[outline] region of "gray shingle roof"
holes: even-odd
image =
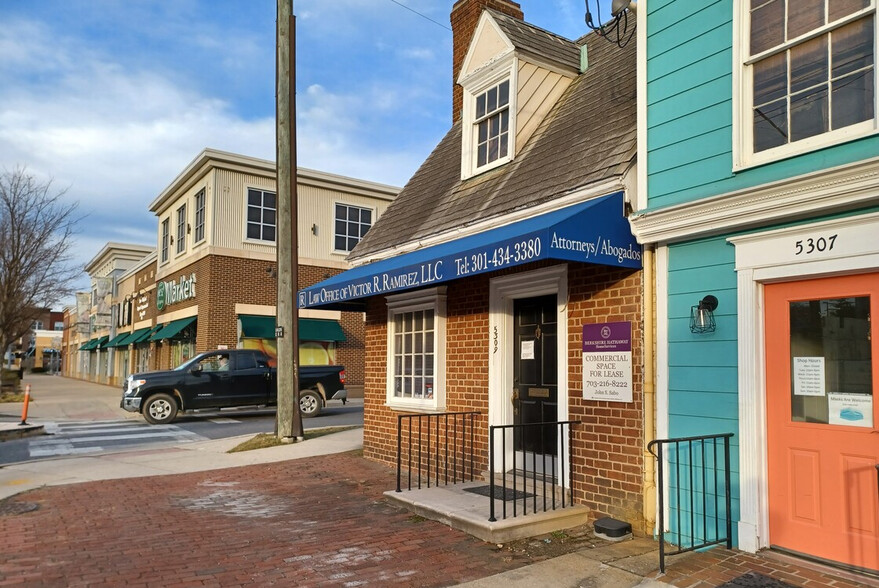
[[[558,198],[582,187],[619,177],[632,165],[636,152],[636,86],[634,41],[622,49],[593,34],[585,36],[590,67],[573,81],[524,147],[512,162],[466,180],[461,181],[461,122],[453,126],[349,257],[352,262],[393,247],[440,234]]]
[[[570,40],[492,9],[487,9],[499,27],[515,46],[517,50],[536,55],[557,63],[573,71],[579,71],[580,63],[580,46]]]

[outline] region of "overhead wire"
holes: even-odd
[[[402,3],[397,0],[389,0],[399,6],[406,9],[439,26],[450,31],[453,30],[449,27],[410,7]]]

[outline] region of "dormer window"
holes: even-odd
[[[509,80],[505,80],[475,97],[475,121],[477,139],[476,150],[476,167],[480,168],[499,159],[507,157],[509,150],[509,85]]]

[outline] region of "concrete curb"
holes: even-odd
[[[11,440],[41,435],[45,434],[43,425],[24,424],[26,425],[11,423],[0,423],[0,442]]]

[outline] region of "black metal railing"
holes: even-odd
[[[423,483],[429,488],[433,482],[437,487],[442,483],[446,485],[475,480],[474,449],[476,419],[482,414],[474,411],[432,414],[398,415],[397,446],[397,492],[402,492],[402,472],[404,459],[406,463],[408,491],[413,489],[413,477],[417,488],[421,489]]]
[[[501,472],[501,481],[499,486],[494,473],[490,477],[490,509],[489,522],[497,521],[495,505],[496,499],[501,501],[501,517],[506,520],[509,502],[512,517],[568,507],[573,504],[573,484],[571,448],[573,426],[581,421],[539,422],[538,423],[491,426],[489,437],[489,462],[490,472]],[[500,455],[500,465],[496,462],[498,451]],[[567,437],[567,444],[561,441]],[[528,486],[529,479],[531,483],[530,492]]]
[[[648,451],[656,457],[658,466],[659,534],[660,571],[665,573],[665,557],[724,543],[728,549],[732,549],[732,534],[730,448],[731,433],[724,434],[653,440],[648,445]],[[674,525],[667,535],[665,515],[667,505]],[[675,551],[666,551],[666,534],[670,544],[677,546]],[[664,496],[667,482],[669,497]]]

